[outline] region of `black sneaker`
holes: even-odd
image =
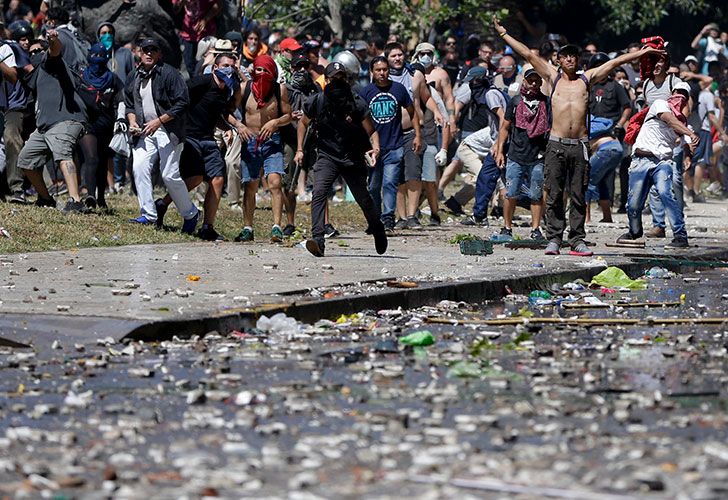
[[[698,193],[694,193],[692,197],[693,204],[694,203],[706,203],[705,198],[702,194]]]
[[[283,229],[282,232],[285,237],[292,237],[296,230],[295,226],[291,224],[287,224]]]
[[[465,215],[461,204],[456,200],[452,196],[444,202],[444,206],[455,215]]]
[[[441,219],[438,214],[431,214],[429,218],[428,226],[440,226],[441,224]]]
[[[330,223],[325,225],[324,230],[325,235],[324,236],[326,239],[335,237],[340,236],[341,233],[331,224]]]
[[[88,208],[91,210],[96,209],[98,205],[97,202],[96,198],[90,195],[87,195],[83,200],[83,202],[86,206]]]
[[[503,216],[503,208],[498,206],[494,206],[491,211],[491,216],[495,218],[498,218]],[[530,204],[529,207],[530,209]]]
[[[89,209],[82,201],[76,201],[71,198],[69,198],[66,204],[62,210],[63,214],[83,214],[88,213]]]
[[[323,243],[320,243],[313,239],[307,239],[305,245],[306,249],[313,255],[316,257],[324,257],[324,247]]]
[[[26,201],[25,195],[23,191],[18,191],[20,192],[13,193],[11,197],[9,198],[8,202],[12,204],[18,204],[23,205],[27,204],[27,199]]]
[[[224,237],[215,231],[213,227],[206,224],[203,224],[201,228],[198,230],[197,235],[200,239],[207,241],[225,241]]]
[[[481,218],[473,215],[465,218],[460,221],[460,225],[473,226],[480,226],[487,227],[489,224],[487,218]]]
[[[375,248],[378,254],[381,255],[385,253],[387,249],[388,245],[388,241],[385,226],[381,224],[371,230],[374,237],[375,243]]]
[[[39,207],[45,207],[56,208],[57,206],[55,199],[51,198],[48,199],[44,198],[38,197],[36,201],[34,202],[34,206]]]
[[[394,230],[401,230],[406,229],[408,228],[408,224],[406,219],[399,219],[394,225]]]
[[[541,232],[540,228],[536,228],[531,231],[530,235],[530,239],[538,241],[545,241],[546,239],[542,232]]]
[[[159,229],[163,227],[163,220],[165,215],[168,208],[166,204],[164,203],[163,199],[156,199],[155,202],[155,206],[157,213],[156,225]]]
[[[688,238],[673,238],[671,242],[665,245],[664,248],[669,249],[682,249],[689,248]]]
[[[419,220],[416,216],[411,216],[406,219],[406,227],[409,229],[421,229],[422,225]]]

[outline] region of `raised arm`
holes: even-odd
[[[700,40],[703,38],[708,30],[708,25],[707,25],[702,28],[700,32],[696,35],[691,43],[691,47],[694,49],[698,49]]]
[[[585,73],[590,82],[599,82],[607,78],[608,75],[615,69],[623,65],[624,64],[640,58],[645,55],[654,54],[661,55],[665,54],[665,50],[660,50],[649,47],[644,47],[639,51],[624,54],[609,61],[596,68],[589,70]]]
[[[508,34],[506,29],[499,23],[495,15],[493,19],[495,30],[504,41],[508,45],[518,54],[529,63],[533,66],[534,70],[546,81],[552,82],[556,77],[557,73],[556,69],[531,52],[531,50],[524,44]]]

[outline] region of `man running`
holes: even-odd
[[[584,229],[586,212],[585,193],[588,182],[589,156],[587,112],[590,82],[599,82],[605,79],[611,71],[624,64],[648,54],[661,54],[665,51],[648,47],[620,56],[582,74],[577,73],[580,50],[576,45],[566,44],[559,49],[557,58],[561,71],[548,64],[530,51],[528,47],[511,36],[494,15],[494,25],[497,32],[509,46],[529,63],[551,88],[552,127],[545,155],[544,186],[546,193],[546,237],[549,241],[545,253],[551,255],[559,255],[566,223],[564,193],[568,193],[570,199],[569,222],[570,229],[568,239],[571,249],[569,253],[576,256],[589,256],[593,254],[584,241],[586,234]]]
[[[379,151],[379,139],[365,101],[353,93],[344,66],[334,61],[325,68],[326,87],[323,92],[308,100],[304,106],[304,114],[297,129],[297,150],[294,161],[300,165],[304,157],[304,143],[307,128],[312,121],[316,123],[318,158],[313,167],[314,175],[314,187],[312,203],[312,238],[306,242],[306,249],[316,257],[323,257],[325,249],[324,213],[328,194],[335,179],[341,175],[364,214],[368,223],[367,233],[374,235],[376,252],[383,255],[388,244],[384,226],[380,219],[380,212],[369,194],[367,187],[367,169],[365,157],[370,164],[376,162]]]
[[[270,192],[273,215],[273,225],[270,236],[271,243],[279,243],[283,241],[281,225],[283,203],[282,180],[284,173],[283,145],[279,129],[291,122],[291,110],[286,87],[276,82],[277,74],[276,62],[268,55],[255,57],[252,83],[248,82],[242,96],[242,122],[236,123],[238,132],[245,143],[241,155],[242,179],[245,185],[243,203],[244,227],[234,241],[241,242],[249,242],[254,240],[253,221],[261,166],[267,179]]]

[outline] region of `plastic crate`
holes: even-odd
[[[464,240],[459,243],[460,249],[461,254],[466,255],[488,255],[493,253],[493,246],[492,242],[486,240],[478,239],[472,240]]]

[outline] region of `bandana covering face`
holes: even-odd
[[[233,66],[232,68],[231,66],[225,67],[219,68],[214,71],[215,75],[223,82],[231,95],[234,93],[235,87],[237,81]]]
[[[546,96],[541,93],[540,88],[528,91],[522,83],[520,93],[521,99],[516,108],[515,113],[517,127],[526,130],[529,138],[532,138],[544,135],[549,129],[548,113],[546,103]]]
[[[87,61],[89,65],[84,69],[83,76],[84,80],[98,90],[103,91],[110,87],[113,82],[113,73],[107,68],[108,58],[105,47],[101,43],[97,43],[90,48]]]
[[[252,75],[253,82],[251,87],[253,95],[257,103],[259,109],[265,106],[272,94],[273,85],[277,78],[277,67],[275,61],[267,54],[256,57],[253,64],[254,68],[261,67],[267,70],[270,73],[258,73],[254,71]]]
[[[671,110],[676,117],[683,125],[687,125],[687,119],[682,112],[682,110],[685,105],[687,101],[686,97],[680,94],[670,96],[667,100],[668,104]]]

